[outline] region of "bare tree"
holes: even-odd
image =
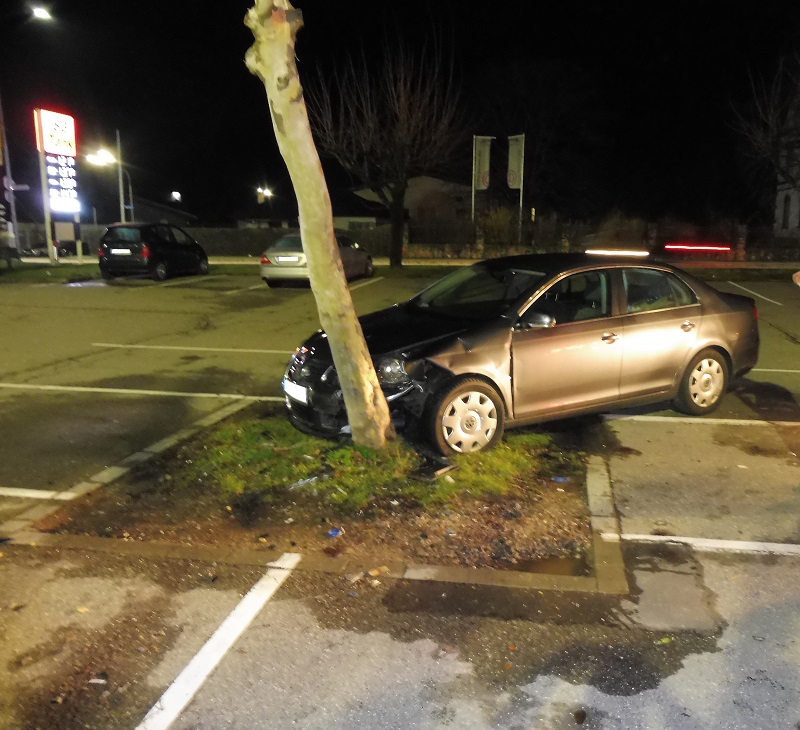
[[[297,197],[302,243],[308,261],[309,277],[322,325],[327,334],[342,390],[353,439],[358,444],[381,448],[394,433],[387,402],[380,387],[347,284],[335,237],[330,199],[318,154],[312,136],[302,89],[295,61],[296,34],[302,26],[302,14],[287,0],[256,0],[255,6],[248,11],[244,22],[254,33],[255,42],[246,55],[247,68],[262,80],[266,89],[273,126],[280,150],[289,171]]]
[[[338,161],[346,171],[374,192],[389,211],[391,223],[390,266],[401,266],[405,215],[405,196],[411,177],[434,171],[448,162],[465,137],[459,111],[459,97],[451,67],[442,61],[440,54],[423,52],[414,57],[401,47],[394,51],[387,50],[377,68],[362,55],[358,61],[352,59],[328,79],[319,78],[308,90],[310,115],[316,139],[322,152]]]
[[[745,140],[750,157],[758,163],[766,163],[770,168],[778,185],[789,185],[793,187],[800,185],[800,53],[789,58],[781,60],[774,76],[767,81],[750,77],[750,101],[744,109],[733,108],[735,116],[734,127]]]

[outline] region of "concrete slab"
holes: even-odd
[[[608,422],[622,447],[610,456],[609,463],[615,498],[623,534],[670,535],[763,542],[800,542],[800,460],[791,451],[777,429],[769,424],[756,427],[675,419],[675,423],[619,419]]]

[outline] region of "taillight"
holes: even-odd
[[[98,256],[99,258],[103,258],[105,256],[105,252],[103,247],[101,245],[98,249]]]
[[[142,247],[141,254],[144,259],[149,259],[150,257],[150,249],[148,245],[144,244]]]
[[[262,254],[260,261],[261,264],[265,264],[270,265],[271,263],[270,259],[265,255],[267,254]]]
[[[759,320],[758,310],[756,306],[754,305],[753,309],[753,313],[754,319],[757,323]]]

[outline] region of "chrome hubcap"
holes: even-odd
[[[445,408],[441,423],[442,431],[445,441],[452,450],[459,452],[469,452],[481,450],[490,442],[497,428],[497,411],[492,399],[480,392],[473,391],[456,396]]]
[[[692,400],[697,406],[705,408],[712,406],[721,397],[724,384],[724,372],[721,364],[713,359],[707,358],[700,361],[692,372],[689,381],[689,393]]]

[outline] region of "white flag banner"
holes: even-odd
[[[507,183],[510,189],[521,189],[524,161],[524,144],[525,134],[513,136],[508,137],[509,145]]]
[[[473,190],[486,190],[489,184],[490,156],[491,141],[495,137],[487,136],[473,136]]]

